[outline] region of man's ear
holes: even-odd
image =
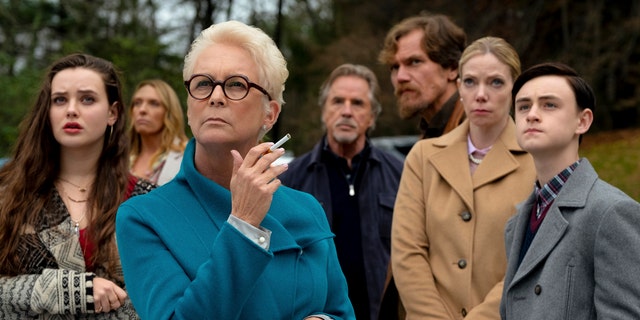
[[[457,78],[458,80],[458,70],[456,69],[449,69],[448,72],[447,76],[449,81],[456,81]]]
[[[575,133],[580,135],[586,133],[589,129],[594,119],[592,110],[588,108],[581,111],[580,112],[578,122],[579,120],[578,126]]]

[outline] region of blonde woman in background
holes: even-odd
[[[179,170],[186,144],[188,139],[185,133],[183,111],[177,95],[170,85],[160,79],[151,79],[140,82],[137,86],[130,105],[129,114],[131,119],[130,134],[131,151],[130,156],[131,173],[138,177],[146,179],[158,185],[164,184],[173,178]]]
[[[517,144],[514,121],[510,118],[512,85],[520,72],[520,62],[517,52],[502,38],[486,37],[477,40],[465,49],[460,59],[458,88],[467,119],[457,128],[441,137],[419,141],[407,155],[395,206],[392,227],[392,268],[397,288],[409,319],[499,319],[499,306],[506,263],[503,232],[506,221],[516,212],[516,206],[531,192],[535,174],[532,158]]]

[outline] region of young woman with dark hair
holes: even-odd
[[[147,192],[154,187],[149,183],[135,178],[129,174],[125,111],[118,72],[113,64],[103,59],[83,54],[73,54],[57,60],[47,73],[34,106],[22,122],[11,160],[0,169],[0,295],[0,319],[50,318],[62,319],[107,318],[129,319],[137,317],[125,291],[115,238],[115,217],[119,204],[128,197]]]

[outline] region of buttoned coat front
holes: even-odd
[[[506,257],[503,245],[503,232],[505,223],[516,211],[516,207],[533,189],[535,171],[531,156],[519,147],[515,138],[515,126],[511,119],[472,177],[469,167],[467,140],[469,123],[467,119],[456,129],[441,137],[419,141],[412,149],[406,159],[395,206],[392,228],[392,268],[397,287],[409,319],[499,319],[499,306],[506,263]]]
[[[531,210],[536,198],[534,193],[518,209],[518,214],[509,221],[505,229],[505,242],[508,260],[501,310],[502,319],[528,320],[533,319],[640,319],[640,281],[635,272],[640,264],[640,205],[621,191],[600,179],[588,160],[582,159],[580,164],[564,185],[548,211],[519,267],[518,260]]]

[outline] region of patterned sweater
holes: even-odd
[[[16,276],[0,276],[0,319],[139,319],[129,299],[117,310],[107,313],[94,314],[93,278],[97,276],[105,278],[124,288],[124,284],[120,281],[108,277],[103,266],[96,266],[94,272],[87,272],[81,246],[77,236],[74,232],[73,223],[65,205],[56,189],[45,208],[40,222],[22,236],[18,248],[22,264],[27,267],[28,273]],[[137,180],[130,196],[148,193],[156,186],[144,180]],[[115,271],[122,279],[122,269]]]

